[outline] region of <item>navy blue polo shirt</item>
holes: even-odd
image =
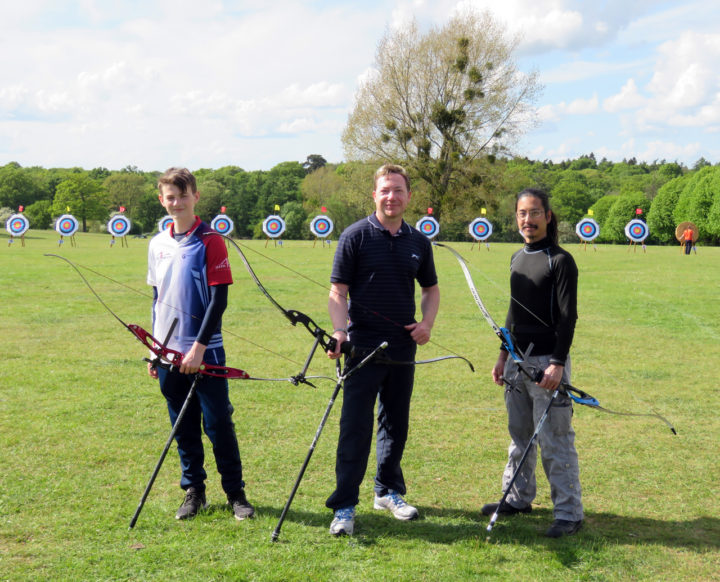
[[[384,340],[395,346],[412,344],[413,340],[403,326],[415,322],[415,280],[424,288],[436,285],[437,281],[431,243],[427,237],[404,221],[395,236],[383,227],[374,213],[346,228],[341,235],[336,249],[330,282],[349,285],[349,333],[354,344],[363,347],[373,347]]]

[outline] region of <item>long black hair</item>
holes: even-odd
[[[547,193],[542,190],[533,188],[526,188],[517,195],[515,207],[517,211],[517,205],[521,198],[530,196],[538,198],[541,202],[546,215],[549,211],[551,216],[547,226],[547,237],[550,242],[555,245],[558,245],[558,225],[556,215],[550,208],[549,197]]]

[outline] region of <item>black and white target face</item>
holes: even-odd
[[[263,231],[268,237],[272,238],[276,238],[281,236],[285,230],[286,225],[283,219],[279,216],[275,215],[271,215],[266,218],[263,223]]]
[[[485,218],[479,217],[472,221],[469,226],[469,234],[477,241],[485,241],[493,233],[493,226],[491,222]]]
[[[58,234],[69,237],[75,234],[79,228],[79,223],[77,219],[73,216],[69,214],[65,214],[58,218],[55,224],[55,229]]]
[[[633,219],[625,225],[625,235],[633,242],[643,242],[650,232],[647,225],[644,221],[637,219]]]
[[[425,216],[419,220],[416,224],[416,229],[430,239],[434,238],[439,232],[440,228],[439,224],[434,217],[430,216]]]
[[[163,232],[163,231],[168,229],[173,222],[173,218],[171,216],[167,215],[165,217],[161,218],[158,222],[157,229],[158,227],[158,232]]]
[[[333,221],[325,215],[318,215],[310,222],[310,230],[317,238],[324,238],[332,233],[334,226]]]
[[[20,214],[13,214],[6,222],[6,229],[8,233],[12,236],[22,236],[29,228],[29,221],[24,215]]]
[[[223,214],[219,214],[211,221],[211,226],[215,231],[219,233],[227,236],[232,232],[234,228],[234,224],[232,220],[227,216]]]
[[[119,214],[112,217],[109,221],[107,225],[108,232],[113,236],[120,237],[127,235],[130,230],[132,225],[130,219],[123,215]]]
[[[600,234],[600,227],[594,219],[590,218],[585,218],[576,224],[576,233],[580,238],[582,240],[588,242],[592,241]]]

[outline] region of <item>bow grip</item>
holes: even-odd
[[[351,357],[354,355],[354,346],[348,341],[346,341],[341,344],[341,353]],[[331,336],[327,343],[327,351],[334,351],[337,343],[337,339]]]

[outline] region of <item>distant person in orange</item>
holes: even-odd
[[[688,255],[690,254],[693,244],[694,232],[692,228],[688,227],[683,231],[682,236],[684,241],[685,247],[685,254]]]

